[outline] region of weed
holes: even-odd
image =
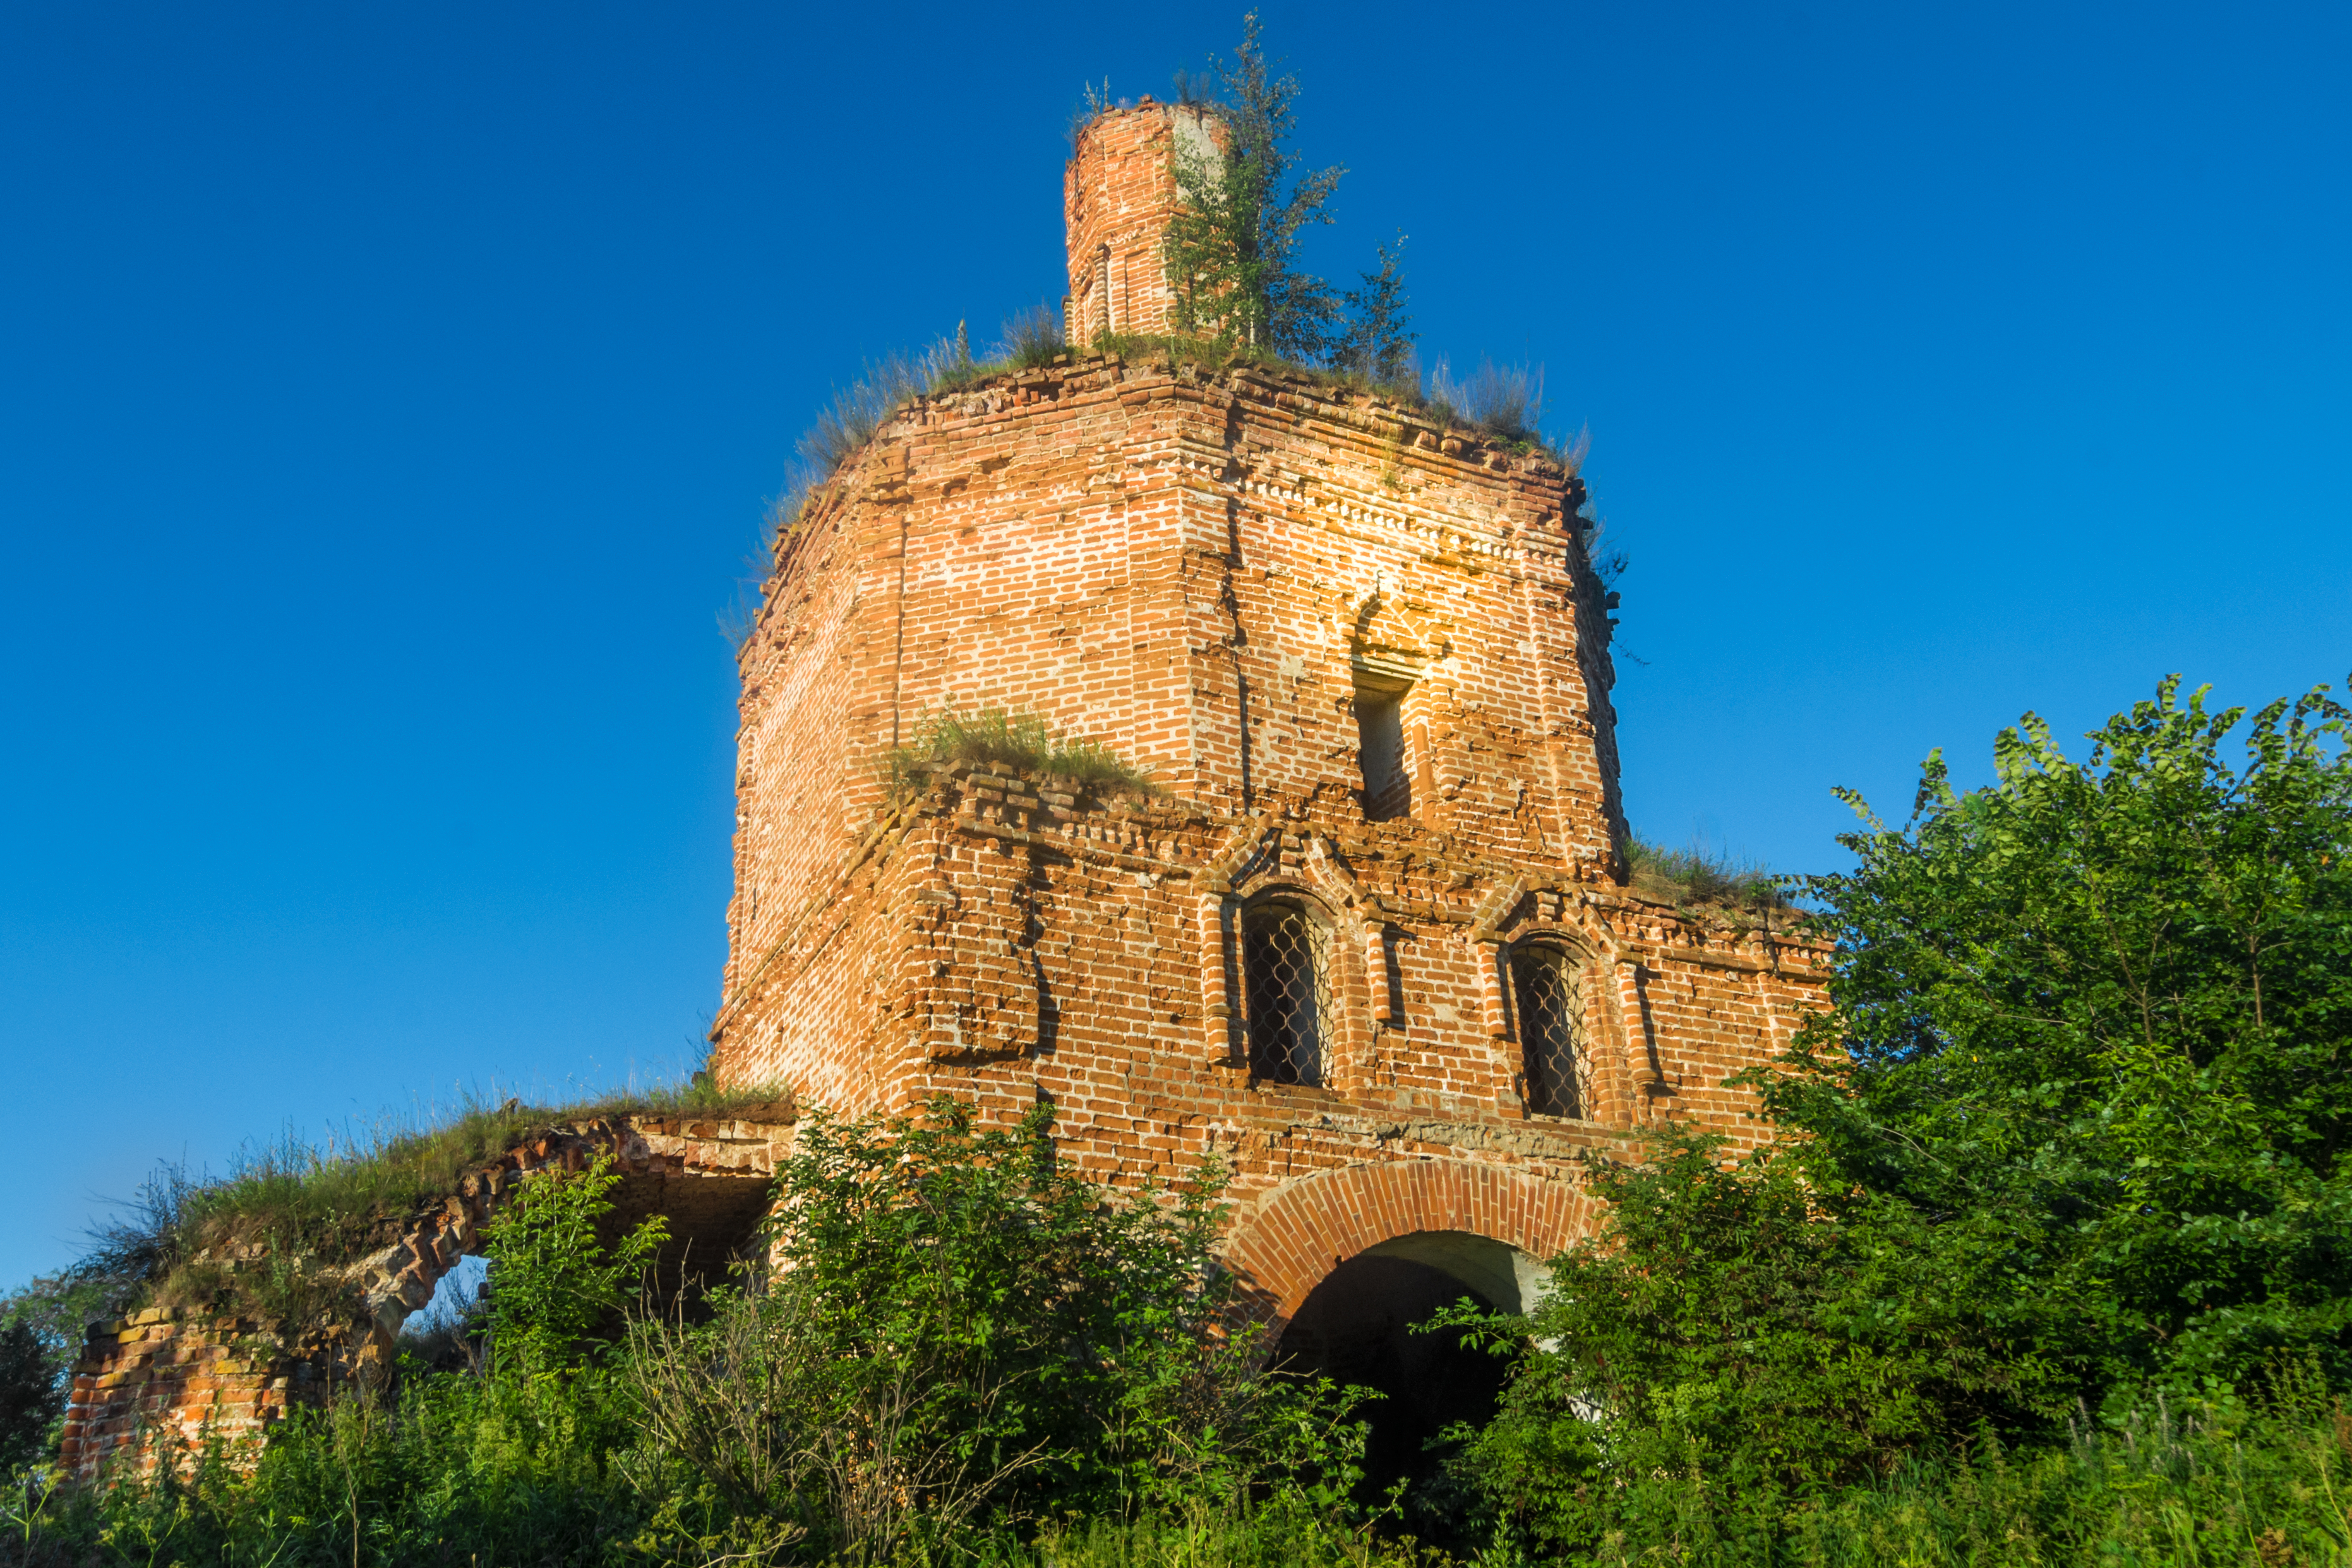
[[[105,1298],[96,1315],[111,1315],[142,1300],[194,1309],[226,1305],[279,1326],[311,1322],[346,1304],[349,1286],[334,1270],[390,1242],[420,1209],[446,1197],[463,1176],[551,1127],[620,1115],[723,1112],[774,1100],[773,1089],[720,1092],[699,1076],[685,1086],[619,1092],[562,1107],[471,1101],[448,1119],[422,1127],[394,1120],[325,1150],[293,1135],[243,1152],[224,1178],[199,1179],[174,1164],[158,1166],[120,1218],[92,1233],[97,1245],[73,1273]]]
[[[921,788],[932,768],[943,765],[984,765],[1020,772],[1049,774],[1096,789],[1124,789],[1149,794],[1157,792],[1147,778],[1101,742],[1059,735],[1035,715],[1011,714],[992,707],[961,715],[951,706],[919,718],[911,739],[890,752],[886,762],[894,800]]]
[[[830,476],[866,446],[878,428],[903,405],[930,391],[944,377],[960,373],[953,345],[943,340],[919,352],[895,352],[866,363],[849,388],[837,390],[796,446],[807,474],[818,483]]]
[[[1053,308],[1043,301],[1005,319],[995,357],[1017,368],[1027,370],[1044,368],[1066,350],[1063,322]]]
[[[1501,366],[1484,357],[1475,370],[1458,381],[1453,378],[1448,361],[1442,356],[1430,372],[1428,400],[1455,419],[1503,441],[1547,444],[1538,428],[1545,405],[1543,367]]]
[[[1689,849],[1670,849],[1629,833],[1623,852],[1634,889],[1643,895],[1680,905],[1712,904],[1751,910],[1790,908],[1790,902],[1776,876],[1762,865],[1738,860],[1695,842]]]

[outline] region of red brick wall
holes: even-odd
[[[1562,1188],[1501,1241],[1554,1250],[1586,1221],[1562,1185],[1572,1157],[1662,1114],[1696,1118],[1752,1139],[1748,1097],[1722,1081],[1774,1052],[1818,992],[1808,951],[1755,931],[1641,903],[1613,881],[1620,824],[1605,610],[1569,529],[1582,486],[1549,457],[1464,440],[1399,407],[1268,373],[1096,356],[912,406],[814,503],[782,549],[765,613],[744,650],[736,900],[714,1065],[725,1082],[777,1083],[849,1113],[952,1092],[1009,1116],[1050,1099],[1077,1168],[1117,1184],[1180,1172],[1212,1152],[1232,1165],[1236,1199],[1276,1231],[1317,1207],[1281,1196],[1309,1178],[1395,1163],[1445,1162]],[[1310,906],[1326,934],[1334,993],[1323,1088],[1253,1082],[1236,1010],[1234,920],[1252,899],[1284,891]],[[1153,800],[964,769],[893,803],[883,764],[929,709],[1005,707],[1111,745],[1164,791]],[[1507,943],[1542,933],[1579,955],[1592,1099],[1580,1121],[1528,1111],[1497,964]],[[1412,814],[1367,822],[1352,703],[1361,678],[1404,682]],[[1261,1280],[1269,1304],[1292,1301],[1297,1280]]]
[[[1066,327],[1072,342],[1088,345],[1106,330],[1126,335],[1164,335],[1173,329],[1160,242],[1179,201],[1174,162],[1180,136],[1198,150],[1208,147],[1214,119],[1198,108],[1155,104],[1147,97],[1135,109],[1108,110],[1083,126],[1065,175],[1066,247],[1069,265]]]

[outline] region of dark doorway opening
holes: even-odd
[[[1374,1500],[1399,1479],[1420,1484],[1437,1474],[1444,1455],[1427,1449],[1428,1441],[1457,1421],[1482,1425],[1492,1417],[1507,1367],[1503,1358],[1460,1346],[1457,1334],[1412,1333],[1412,1326],[1466,1296],[1490,1311],[1496,1303],[1440,1269],[1403,1258],[1366,1254],[1341,1263],[1311,1292],[1283,1333],[1276,1360],[1295,1372],[1320,1372],[1337,1382],[1375,1388],[1384,1396],[1360,1411],[1370,1426],[1363,1500]]]

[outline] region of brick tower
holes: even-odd
[[[1591,1218],[1570,1162],[1657,1117],[1693,1118],[1753,1135],[1728,1073],[1776,1053],[1818,990],[1810,950],[1769,931],[1641,901],[1617,881],[1621,837],[1607,602],[1579,546],[1580,479],[1552,458],[1461,434],[1403,404],[1272,370],[1078,350],[1055,364],[909,404],[819,492],[779,546],[761,618],[742,650],[736,881],[713,1066],[725,1083],[775,1083],[841,1113],[908,1107],[943,1091],[1007,1117],[1050,1100],[1066,1157],[1105,1183],[1184,1171],[1214,1150],[1235,1172],[1225,1255],[1276,1318],[1299,1322],[1318,1286],[1381,1259],[1434,1270],[1507,1307]],[[1073,336],[1164,329],[1169,298],[1157,265],[1179,139],[1211,134],[1197,111],[1146,102],[1088,125],[1065,173]],[[885,763],[928,711],[1019,712],[1110,747],[1157,788],[1104,793],[1017,771],[945,767],[894,799]]]

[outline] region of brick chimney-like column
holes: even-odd
[[[1181,142],[1210,149],[1213,117],[1204,108],[1158,104],[1147,97],[1132,109],[1105,110],[1079,132],[1076,150],[1066,167],[1065,204],[1069,293],[1066,306],[1066,330],[1074,343],[1087,344],[1105,332],[1154,336],[1171,333],[1173,297],[1165,278],[1162,241],[1179,204],[1174,157]]]

